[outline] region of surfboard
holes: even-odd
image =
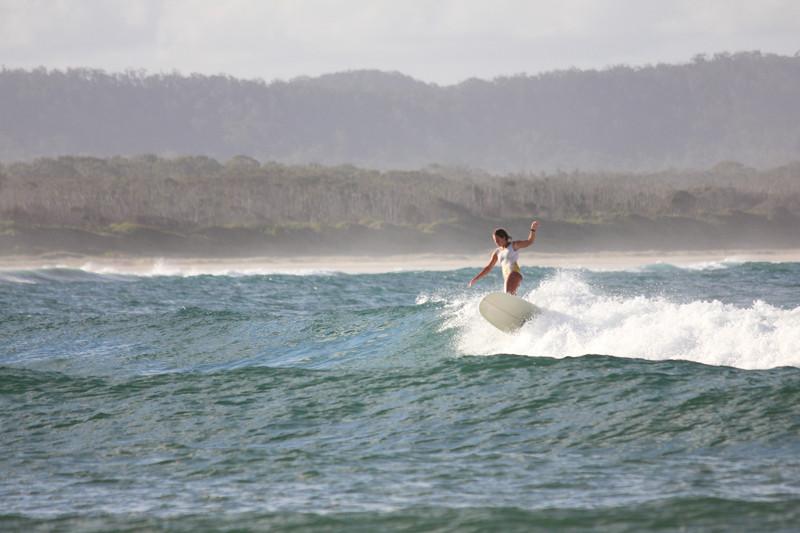
[[[484,318],[495,327],[505,332],[512,332],[517,330],[526,322],[542,311],[534,305],[519,297],[503,292],[496,292],[488,295],[483,298],[479,305],[479,311]]]

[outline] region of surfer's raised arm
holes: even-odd
[[[497,250],[493,250],[489,263],[469,282],[468,286],[471,287],[481,278],[490,272],[496,263],[497,261]]]
[[[513,244],[514,249],[516,250],[530,246],[535,241],[536,235],[536,231],[540,222],[534,220],[531,224],[528,239],[524,240],[514,241]]]

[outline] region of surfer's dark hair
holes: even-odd
[[[510,243],[511,241],[511,237],[508,233],[504,228],[498,228],[494,231],[494,235],[499,237],[502,238],[506,239],[506,241]]]

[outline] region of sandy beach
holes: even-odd
[[[490,256],[488,251],[484,254],[420,254],[377,256],[319,256],[228,258],[186,258],[82,256],[78,255],[34,256],[12,256],[0,257],[0,270],[24,270],[44,268],[69,268],[101,273],[113,273],[139,275],[189,275],[238,273],[245,274],[335,272],[350,273],[372,273],[423,270],[439,271],[482,267]],[[666,252],[655,251],[554,254],[527,252],[521,258],[523,266],[582,268],[605,270],[626,269],[660,263],[678,266],[701,266],[724,262],[800,262],[800,249],[782,250],[721,250]]]

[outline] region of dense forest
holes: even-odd
[[[415,171],[378,171],[351,166],[287,165],[238,156],[224,162],[203,156],[171,158],[144,155],[126,158],[58,157],[0,165],[0,248],[5,241],[5,253],[23,250],[27,236],[49,232],[61,240],[64,229],[114,238],[149,235],[169,249],[186,236],[202,237],[207,251],[239,241],[239,254],[252,246],[286,243],[291,234],[326,242],[332,250],[340,250],[350,233],[368,231],[373,242],[415,249],[420,244],[435,248],[437,239],[446,238],[449,250],[463,250],[486,245],[480,237],[495,225],[527,225],[532,217],[546,221],[552,250],[585,246],[617,248],[719,246],[800,246],[800,163],[760,171],[734,162],[721,163],[706,171],[668,171],[656,173],[513,173],[498,175],[463,168],[434,166]],[[94,250],[112,246],[107,242]],[[677,227],[683,233],[671,235]]]
[[[9,161],[70,154],[104,157],[150,153],[171,157],[201,153],[224,161],[240,153],[285,164],[350,164],[377,169],[420,169],[430,164],[461,165],[503,173],[607,169],[614,172],[650,172],[675,168],[709,168],[720,161],[733,160],[758,168],[776,167],[800,159],[800,58],[750,52],[697,57],[689,64],[564,71],[499,78],[489,81],[473,79],[449,87],[423,83],[397,73],[358,71],[269,83],[221,76],[103,72],[95,70],[0,69],[0,160]]]

